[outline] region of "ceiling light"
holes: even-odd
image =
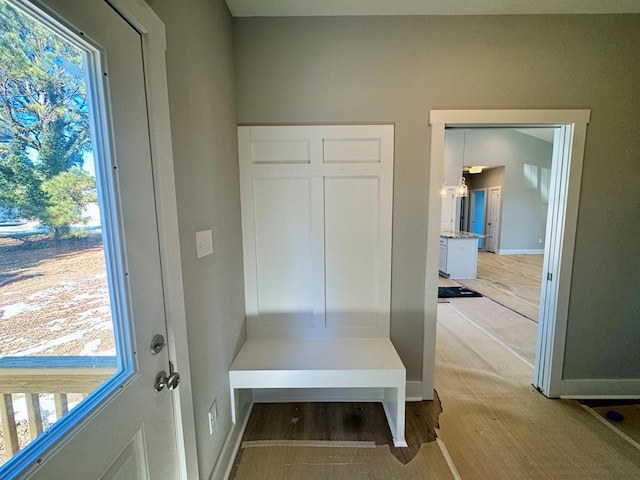
[[[448,189],[446,185],[444,180],[443,180],[442,184],[441,193],[440,191],[441,197],[446,198],[448,195]]]
[[[456,187],[455,192],[455,196],[458,197],[467,197],[468,195],[468,187],[466,184],[465,178],[463,177],[462,177],[460,182]]]
[[[469,166],[468,172],[471,174],[477,174],[482,173],[483,169],[483,167],[481,166],[471,166],[470,168]]]

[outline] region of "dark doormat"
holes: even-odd
[[[481,294],[473,290],[463,286],[458,287],[438,287],[438,298],[446,298],[469,297],[482,297]]]

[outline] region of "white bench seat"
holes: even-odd
[[[316,388],[380,388],[383,393],[381,399],[393,437],[394,445],[400,447],[407,446],[405,438],[405,408],[406,370],[389,338],[352,338],[308,339],[287,338],[283,339],[248,339],[234,361],[229,372],[232,410],[232,419],[235,424],[239,389]]]

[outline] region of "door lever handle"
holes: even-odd
[[[166,387],[170,390],[175,390],[179,386],[180,380],[180,376],[178,372],[173,372],[167,376],[166,371],[162,370],[156,375],[154,385],[154,389],[158,392],[162,391]]]

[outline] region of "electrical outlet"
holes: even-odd
[[[201,258],[205,256],[209,255],[213,253],[213,247],[212,230],[205,230],[196,232],[196,248],[197,258]]]
[[[543,243],[543,239],[541,238],[539,238],[539,244],[542,244]]]
[[[217,403],[214,399],[214,401],[208,413],[208,417],[209,429],[210,435],[213,435],[215,428],[216,430],[217,422]]]

